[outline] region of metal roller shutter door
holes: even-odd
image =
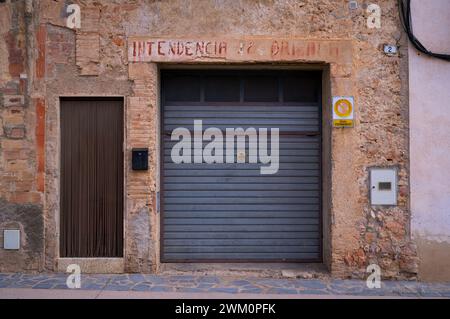
[[[239,103],[205,101],[207,78],[199,80],[201,93],[199,102],[185,101],[167,101],[167,90],[177,90],[169,87],[173,81],[167,81],[163,75],[163,126],[164,130],[162,148],[163,163],[162,202],[162,260],[166,262],[251,261],[282,261],[313,262],[321,260],[321,132],[320,122],[321,116],[319,98],[315,102],[287,103],[282,101],[246,103],[242,95]],[[203,120],[203,131],[210,127],[218,127],[224,132],[226,128],[280,128],[280,164],[278,173],[271,175],[260,175],[261,164],[174,164],[171,158],[171,149],[178,141],[171,141],[170,133],[176,128],[185,127],[192,132],[194,120]],[[246,76],[239,76],[240,84]],[[241,84],[240,95],[245,93]],[[282,75],[275,75],[279,80]]]

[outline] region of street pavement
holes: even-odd
[[[450,298],[450,283],[424,283],[413,281],[382,281],[380,289],[369,289],[363,280],[311,279],[294,279],[284,278],[280,279],[256,277],[252,278],[245,278],[193,275],[153,275],[131,274],[109,275],[81,275],[81,289],[68,289],[66,282],[68,274],[19,274],[0,274],[0,299],[11,298],[114,298],[157,298],[172,299],[225,298],[234,299],[238,298],[261,299],[294,298],[416,298]]]

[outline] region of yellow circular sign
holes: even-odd
[[[352,111],[352,106],[351,102],[346,99],[340,99],[335,103],[334,108],[335,113],[340,117],[347,117],[351,115],[353,110]]]

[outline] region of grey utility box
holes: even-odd
[[[4,243],[4,249],[7,250],[19,250],[20,248],[20,230],[4,230],[4,237],[3,235]]]

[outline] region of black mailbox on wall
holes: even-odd
[[[148,149],[142,148],[133,148],[132,151],[132,169],[135,170],[148,170]]]

